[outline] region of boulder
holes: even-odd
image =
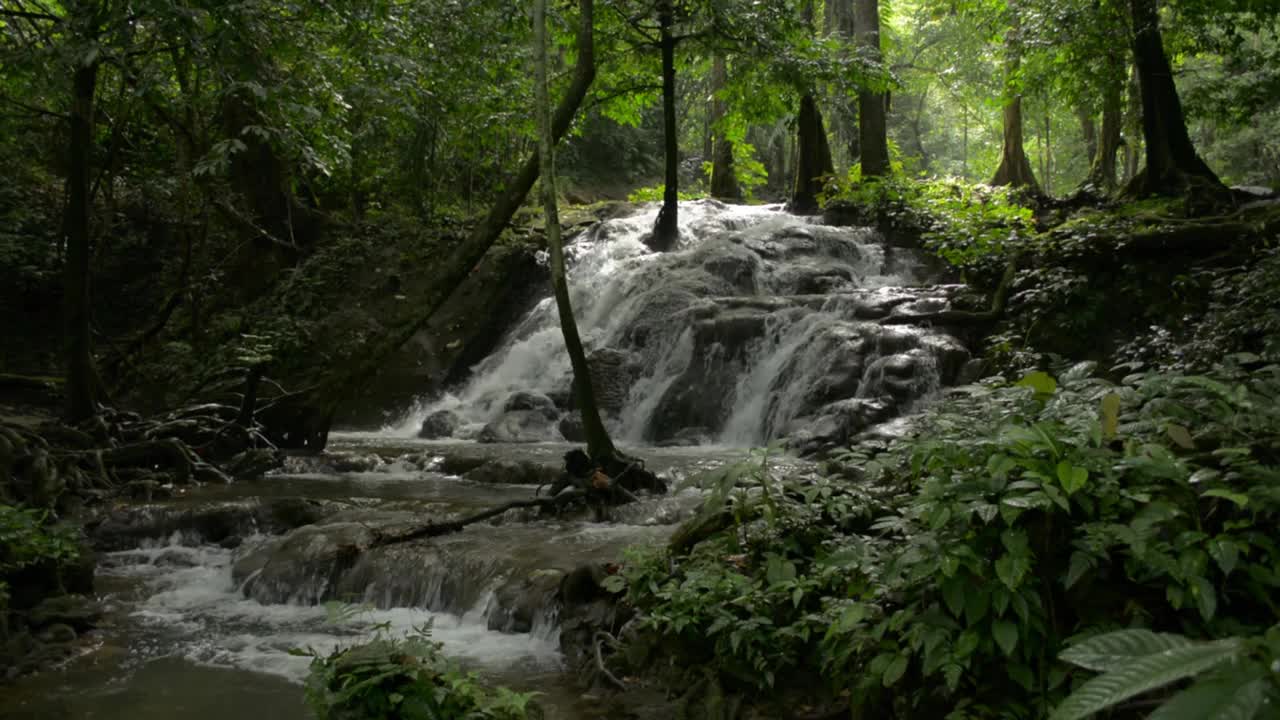
[[[529,391],[518,391],[509,395],[505,401],[503,409],[506,414],[519,411],[538,411],[550,418],[555,418],[558,414],[555,402],[545,394]]]
[[[362,522],[343,522],[300,527],[286,536],[267,542],[239,559],[233,566],[232,580],[241,587],[245,596],[265,604],[287,603],[313,605],[335,598],[336,587],[343,573],[351,568],[362,553],[374,539],[374,530]]]
[[[68,626],[73,629],[72,640],[76,633],[89,630],[95,627],[101,618],[102,610],[99,604],[93,599],[84,595],[72,594],[48,598],[30,610],[27,619],[29,626],[37,629],[52,626]]]
[[[558,439],[557,414],[553,404],[543,409],[521,409],[504,412],[500,417],[484,426],[477,439],[480,443],[532,443]]]
[[[540,620],[549,622],[556,608],[558,594],[564,574],[558,570],[540,570],[523,577],[509,579],[496,590],[487,612],[487,625],[489,629],[504,632],[524,633],[531,632]]]
[[[473,482],[488,484],[540,485],[554,483],[562,471],[558,465],[548,465],[526,460],[515,460],[495,459],[487,462],[465,473],[463,479]]]
[[[852,398],[832,403],[821,409],[818,413],[790,435],[788,442],[789,446],[805,455],[819,454],[835,448],[847,446],[859,432],[888,418],[894,410],[894,405],[885,399]]]
[[[582,443],[586,442],[586,437],[584,425],[581,416],[579,412],[574,412],[561,418],[558,424],[558,428],[561,434],[566,441],[576,443]]]
[[[460,418],[452,410],[438,410],[428,415],[423,421],[417,436],[422,439],[436,439],[452,437],[461,424]]]

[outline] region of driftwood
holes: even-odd
[[[466,527],[501,515],[513,509],[537,507],[545,509],[559,507],[586,496],[581,490],[570,490],[557,495],[526,500],[513,501],[457,520],[427,524],[405,533],[394,535],[378,535],[369,547],[379,547],[449,534],[460,531]]]

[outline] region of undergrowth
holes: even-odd
[[[311,670],[306,685],[306,699],[319,720],[539,720],[542,715],[531,694],[484,686],[477,674],[465,672],[441,653],[441,644],[431,639],[429,625],[401,637],[392,636],[385,626],[379,628],[372,639],[362,644],[338,648],[326,655],[308,649],[294,652],[312,658]]]
[[[668,640],[686,663],[709,667],[737,690],[763,696],[774,688],[804,688],[848,705],[862,717],[1076,718],[1213,667],[1275,704],[1280,557],[1274,530],[1280,515],[1280,365],[1246,371],[1228,364],[1204,375],[1141,374],[1113,383],[1092,376],[1085,364],[1055,378],[1040,372],[1027,376],[1020,384],[994,381],[958,389],[919,420],[911,437],[880,444],[860,445],[828,465],[824,478],[780,477],[759,457],[699,481],[710,492],[705,514],[727,513],[727,528],[680,556],[662,547],[633,550],[618,580],[611,583],[639,613],[644,628]],[[1104,682],[1109,692],[1089,691],[1076,643],[1119,629],[1147,629],[1177,635],[1178,643],[1221,649],[1216,661],[1171,668],[1135,660],[1160,649],[1131,649],[1135,666],[1149,671]],[[1116,661],[1083,663],[1084,669],[1115,670]],[[1075,687],[1093,699],[1062,704]]]

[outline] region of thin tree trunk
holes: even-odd
[[[860,91],[858,100],[859,114],[859,134],[861,154],[860,164],[862,177],[875,177],[889,173],[890,162],[887,144],[887,98],[885,92]],[[856,41],[866,57],[877,62],[881,61],[881,47],[878,0],[855,0],[855,15]]]
[[[1048,105],[1048,99],[1046,98],[1043,139],[1044,145],[1044,170],[1043,174],[1044,186],[1044,192],[1047,196],[1052,194],[1052,181],[1053,161],[1051,137],[1051,117]]]
[[[66,361],[66,419],[70,422],[79,422],[97,415],[99,390],[92,354],[90,316],[90,206],[89,202],[94,100],[97,85],[98,65],[96,61],[76,68],[73,79],[73,97],[70,120],[70,147],[69,196],[66,211],[66,261],[64,267],[64,294],[63,307]]]
[[[711,112],[711,124],[713,135],[713,166],[710,187],[711,197],[727,200],[741,200],[742,194],[735,173],[733,161],[734,144],[724,136],[723,130],[716,127],[726,114],[725,102],[717,95],[727,85],[727,69],[723,55],[717,54],[713,61],[711,89],[713,94]]]
[[[1127,106],[1124,124],[1125,151],[1124,174],[1124,181],[1129,184],[1137,175],[1139,170],[1142,140],[1142,112],[1141,93],[1139,84],[1137,67],[1135,63],[1131,68],[1127,89]]]
[[[654,228],[651,245],[662,252],[673,247],[678,239],[678,174],[679,166],[676,109],[676,73],[674,55],[676,41],[671,33],[674,22],[674,10],[670,0],[662,0],[659,9],[660,37],[662,61],[663,108],[665,176],[663,203]]]
[[[1099,149],[1098,134],[1093,111],[1088,105],[1082,104],[1076,108],[1077,117],[1080,123],[1082,140],[1085,147],[1086,158],[1090,167],[1096,162]]]
[[[359,361],[302,400],[305,409],[320,422],[328,422],[339,404],[346,401],[383,366],[385,358],[399,349],[429,322],[434,313],[475,268],[523,203],[539,174],[537,153],[527,158],[518,175],[512,179],[484,219],[434,272],[434,283],[419,297],[415,298],[417,313],[409,320],[388,332],[382,341],[361,356]],[[595,77],[593,22],[594,0],[579,0],[580,25],[577,38],[577,51],[573,80],[556,109],[553,121],[553,134],[558,142],[569,129]],[[325,435],[317,430],[308,434],[318,438]],[[308,445],[308,450],[317,451],[324,448]]]
[[[1187,131],[1184,115],[1173,78],[1172,70],[1165,52],[1159,27],[1156,0],[1129,0],[1133,26],[1133,49],[1142,98],[1143,132],[1146,148],[1146,168],[1135,180],[1130,189],[1138,195],[1173,194],[1185,191],[1192,180],[1215,187],[1222,187],[1220,180],[1198,155]]]
[[[1105,79],[1102,94],[1102,125],[1097,140],[1097,152],[1093,155],[1090,172],[1084,183],[1108,195],[1115,190],[1117,169],[1116,154],[1121,142],[1122,110],[1122,95],[1124,79],[1124,61],[1119,52],[1108,53],[1107,75]]]
[[[590,456],[598,463],[613,459],[617,453],[598,412],[590,371],[573,313],[567,281],[556,193],[556,176],[554,155],[555,137],[552,125],[547,80],[546,0],[535,0],[534,13],[536,106],[539,131],[539,153],[541,173],[541,192],[550,260],[551,278],[562,332],[574,375],[575,396],[582,418]]]

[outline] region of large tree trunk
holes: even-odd
[[[663,107],[665,176],[663,203],[654,228],[651,244],[655,249],[666,251],[678,241],[678,180],[679,162],[676,114],[676,75],[674,55],[676,41],[672,33],[674,21],[674,10],[670,0],[662,0],[659,9],[660,37],[662,61]]]
[[[1131,69],[1129,80],[1127,86],[1127,100],[1123,130],[1125,154],[1124,163],[1124,182],[1129,184],[1139,173],[1142,141],[1142,114],[1141,91],[1139,85],[1136,63]]]
[[[287,422],[299,425],[300,435],[291,434],[288,447],[304,447],[312,452],[322,450],[327,439],[327,430],[337,406],[348,400],[371,377],[381,369],[386,358],[400,348],[428,323],[435,312],[475,268],[523,203],[539,174],[537,153],[527,158],[518,175],[510,181],[485,218],[434,272],[435,282],[420,296],[413,299],[418,310],[412,318],[389,331],[380,342],[361,355],[358,362],[312,391],[290,403],[279,403],[276,412]],[[553,134],[558,142],[568,130],[595,77],[593,22],[594,0],[579,0],[580,23],[573,80],[556,109],[553,120]],[[274,431],[289,428],[267,428]]]
[[[73,96],[70,119],[70,168],[68,180],[69,192],[65,221],[67,254],[64,269],[64,290],[63,309],[66,362],[65,412],[68,422],[78,422],[97,415],[99,388],[91,347],[90,308],[90,178],[95,95],[97,83],[98,65],[96,61],[76,68],[73,79]]]
[[[1014,86],[1019,72],[1022,53],[1018,9],[1014,0],[1009,0],[1008,7],[1011,18],[1011,24],[1005,39],[1005,57],[1006,73],[1005,104],[1003,110],[1003,137],[1001,162],[990,184],[1027,188],[1038,194],[1039,190],[1032,168],[1025,152],[1024,142],[1021,88]]]
[[[710,192],[712,197],[727,200],[741,200],[742,194],[735,173],[733,162],[734,147],[732,142],[725,137],[723,130],[716,127],[726,114],[726,104],[718,95],[727,85],[727,69],[723,55],[718,54],[714,57],[711,81],[711,87],[713,95],[710,119],[713,136],[712,169]]]
[[[812,93],[807,93],[801,99],[797,124],[797,149],[795,181],[790,206],[790,211],[799,214],[814,214],[820,210],[818,196],[823,188],[823,178],[834,173],[833,162],[821,114]]]
[[[573,313],[567,281],[557,202],[554,157],[555,136],[552,125],[547,80],[546,0],[535,0],[534,10],[536,111],[538,118],[542,200],[550,259],[551,278],[562,332],[573,370],[576,401],[581,414],[590,456],[598,463],[613,459],[617,453],[599,414],[588,364]]]
[[[1186,191],[1191,180],[1221,188],[1221,181],[1198,155],[1190,139],[1168,59],[1164,51],[1158,20],[1156,0],[1130,0],[1133,31],[1133,49],[1142,98],[1143,132],[1146,148],[1146,167],[1129,189],[1138,195],[1176,194]]]
[[[874,177],[889,173],[890,162],[887,144],[886,110],[887,98],[885,93],[864,90],[859,93],[858,103],[859,111],[859,133],[861,156],[861,173],[863,177]],[[878,0],[855,0],[855,23],[857,44],[862,50],[865,56],[878,62],[881,60],[881,47]]]

